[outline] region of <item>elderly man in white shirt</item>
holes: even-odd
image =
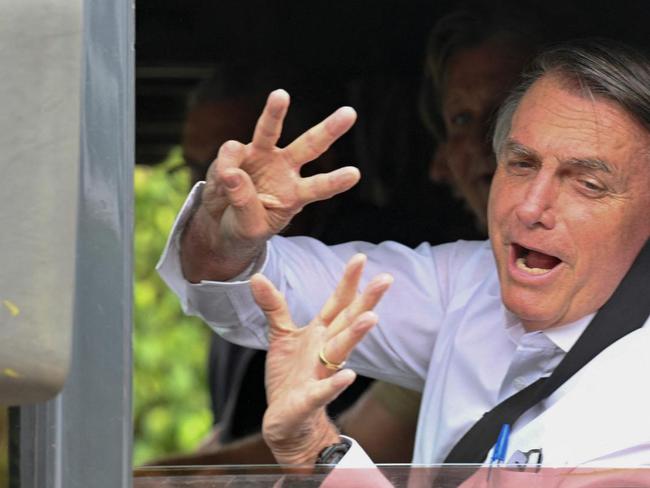
[[[360,241],[329,247],[311,239],[275,237],[308,202],[330,197],[353,186],[361,176],[353,166],[324,175],[300,178],[300,166],[318,156],[351,127],[356,115],[350,107],[340,109],[285,148],[276,147],[289,101],[284,91],[272,92],[249,145],[231,141],[223,145],[204,183],[194,188],[179,216],[158,270],[179,297],[186,311],[203,317],[217,332],[232,341],[252,347],[270,348],[267,369],[268,408],[264,428],[265,438],[280,463],[313,463],[324,449],[342,440],[322,409],[355,378],[353,371],[423,391],[413,462],[420,464],[442,463],[459,440],[485,412],[541,378],[550,375],[621,282],[650,235],[650,61],[624,46],[590,40],[543,52],[524,81],[503,106],[495,126],[494,147],[499,162],[491,190],[488,216],[490,241],[407,248],[391,241],[375,246]],[[545,466],[636,466],[650,463],[650,392],[630,381],[650,374],[650,328],[641,326],[605,349],[549,396],[532,407],[513,423],[507,455],[543,448]],[[350,465],[359,448],[353,441],[340,463]],[[374,279],[360,276],[364,267]]]

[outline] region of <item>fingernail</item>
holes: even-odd
[[[270,95],[271,96],[285,98],[289,99],[289,93],[285,90],[281,88],[279,88],[277,89],[272,91]]]
[[[259,285],[260,281],[262,281],[264,277],[261,273],[256,273],[251,276],[249,281],[252,288],[257,288]]]
[[[222,176],[225,186],[231,190],[235,189],[239,186],[240,182],[240,176],[237,174],[227,174]]]
[[[356,374],[353,370],[347,369],[343,369],[337,373],[333,378],[334,383],[336,387],[341,387],[345,386],[350,383],[356,378]]]
[[[339,108],[336,112],[336,116],[338,120],[352,118],[356,119],[356,112],[352,107],[348,106],[344,106]]]
[[[394,279],[391,274],[385,273],[376,276],[372,281],[369,286],[373,288],[381,288],[389,286],[393,283]]]
[[[377,323],[378,319],[378,315],[372,311],[368,311],[360,315],[357,323],[354,327],[355,332],[363,332]]]
[[[357,178],[358,172],[355,168],[346,168],[334,173],[330,177],[332,183],[337,186],[342,185],[346,185],[355,182]]]
[[[231,153],[236,153],[241,150],[243,144],[238,141],[234,140],[227,140],[222,146],[222,148]]]

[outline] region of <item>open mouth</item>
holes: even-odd
[[[562,261],[557,257],[535,250],[527,248],[518,244],[512,244],[514,249],[515,257],[515,264],[517,268],[529,274],[538,275],[546,273],[558,266]]]

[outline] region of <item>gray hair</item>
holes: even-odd
[[[524,95],[535,82],[544,76],[556,76],[568,90],[576,92],[587,98],[596,99],[600,98],[613,101],[650,132],[650,59],[645,54],[619,42],[602,39],[582,39],[556,46],[546,50],[538,55],[523,75],[521,83],[513,91],[501,106],[496,119],[493,136],[493,147],[495,154],[499,155],[511,128],[512,118]]]

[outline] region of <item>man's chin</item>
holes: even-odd
[[[524,299],[520,296],[511,298],[504,296],[503,301],[506,308],[512,313],[519,318],[527,331],[542,330],[553,326],[560,320],[561,314],[557,309],[557,306],[551,306],[541,301],[535,299],[535,297]]]

